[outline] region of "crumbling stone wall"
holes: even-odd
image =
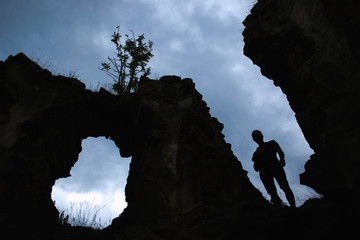
[[[221,124],[209,114],[209,110],[191,79],[184,79],[174,76],[163,77],[158,81],[142,78],[138,93],[125,96],[114,96],[102,88],[98,93],[85,90],[85,85],[76,79],[54,76],[46,70],[42,69],[23,54],[19,54],[14,57],[10,56],[5,62],[0,62],[0,82],[1,100],[0,121],[0,155],[1,165],[0,174],[1,180],[0,224],[5,231],[15,234],[24,234],[40,238],[80,238],[75,234],[66,235],[57,220],[58,213],[51,200],[51,191],[56,179],[68,176],[71,168],[75,163],[81,150],[81,141],[89,136],[95,137],[102,136],[112,139],[119,148],[122,156],[132,158],[126,189],[126,199],[128,206],[120,217],[114,220],[112,225],[101,233],[101,239],[173,239],[181,237],[210,236],[214,229],[207,226],[210,220],[221,219],[232,211],[246,211],[249,204],[262,207],[269,206],[259,191],[253,187],[240,163],[232,153],[230,144],[225,143]],[[215,231],[231,235],[228,226],[221,226]],[[97,233],[81,236],[86,239],[97,237]],[[232,230],[236,230],[238,226],[232,225]]]
[[[55,231],[58,227],[57,217],[58,213],[51,200],[51,191],[56,179],[69,176],[70,169],[75,163],[81,150],[81,141],[89,136],[95,137],[102,136],[110,137],[121,150],[124,156],[130,156],[132,152],[132,143],[138,132],[133,130],[136,126],[134,119],[140,124],[143,120],[137,111],[140,101],[138,96],[130,96],[126,98],[116,97],[102,89],[98,94],[85,89],[85,85],[78,80],[57,76],[52,76],[50,72],[41,68],[21,53],[14,57],[10,56],[5,62],[0,62],[0,86],[1,106],[0,117],[1,121],[0,130],[1,190],[2,194],[0,206],[1,210],[0,221],[2,229],[21,234],[17,229],[23,229],[36,235]]]
[[[298,209],[272,208],[250,183],[240,163],[232,153],[230,145],[224,141],[221,124],[209,114],[209,109],[191,80],[172,76],[163,77],[158,81],[142,78],[139,93],[126,96],[115,96],[102,89],[96,93],[86,90],[84,84],[75,79],[54,76],[31,61],[24,54],[19,54],[0,63],[0,224],[3,235],[17,239],[25,233],[28,238],[47,239],[221,239],[263,239],[267,238],[288,239],[348,238],[357,234],[357,219],[360,214],[358,203],[359,197],[359,84],[360,41],[359,18],[360,3],[355,0],[259,0],[244,23],[245,54],[260,66],[263,74],[274,81],[285,93],[307,140],[315,153],[307,163],[300,180],[326,196],[321,200],[310,200]],[[122,156],[133,156],[126,188],[127,209],[108,228],[99,232],[78,228],[64,229],[57,221],[58,212],[51,201],[51,189],[56,179],[68,176],[81,150],[81,140],[90,136],[95,137],[104,136],[112,139],[119,148]]]

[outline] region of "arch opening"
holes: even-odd
[[[82,148],[77,161],[70,171],[71,177],[57,179],[53,187],[51,197],[60,213],[59,219],[65,224],[73,226],[83,226],[101,229],[108,226],[114,218],[119,216],[127,205],[125,198],[125,187],[129,170],[130,158],[121,158],[118,148],[113,141],[104,137],[89,137],[82,140]]]

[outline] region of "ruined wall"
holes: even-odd
[[[84,84],[75,79],[56,76],[41,68],[21,53],[14,57],[10,56],[5,62],[0,62],[0,159],[1,163],[0,174],[1,180],[0,225],[5,232],[11,232],[16,239],[16,234],[48,239],[88,239],[98,237],[102,239],[144,239],[209,238],[216,233],[226,236],[238,231],[238,223],[244,220],[238,216],[234,217],[235,213],[249,214],[249,204],[260,209],[268,207],[260,192],[252,186],[240,163],[232,153],[230,144],[225,143],[221,124],[209,114],[209,110],[191,79],[184,79],[174,76],[163,77],[158,81],[142,78],[139,89],[139,93],[126,96],[114,96],[102,88],[99,93],[86,90]],[[88,231],[78,231],[81,237],[73,235],[75,230],[69,235],[57,221],[58,213],[51,200],[51,191],[56,179],[68,176],[71,168],[75,163],[81,150],[81,141],[89,136],[95,137],[102,136],[111,138],[119,148],[122,156],[133,156],[125,192],[128,206],[120,217],[114,220],[109,228],[97,234],[83,235]],[[246,226],[255,224],[251,221]]]
[[[139,93],[121,97],[113,95],[103,89],[96,93],[86,90],[84,84],[75,79],[54,76],[31,61],[24,54],[19,54],[0,63],[0,225],[3,234],[11,233],[13,238],[17,239],[24,234],[39,239],[206,239],[289,239],[315,239],[334,238],[345,239],[358,233],[356,220],[360,214],[358,202],[359,176],[359,72],[360,50],[359,46],[359,2],[351,0],[260,0],[254,7],[244,23],[245,54],[260,66],[263,74],[274,81],[285,93],[307,140],[315,153],[305,166],[305,172],[301,176],[301,182],[310,186],[326,197],[321,200],[310,200],[298,209],[272,208],[250,183],[240,163],[232,153],[230,145],[224,141],[221,124],[209,114],[209,109],[191,80],[172,76],[163,77],[158,81],[142,78]],[[101,231],[77,228],[64,228],[57,221],[57,211],[51,201],[51,188],[57,179],[68,175],[81,150],[81,141],[90,136],[94,137],[103,136],[111,138],[119,148],[122,156],[132,156],[126,191],[127,208],[108,228]]]
[[[132,152],[132,143],[139,133],[133,130],[138,123],[144,122],[138,112],[140,99],[134,95],[127,98],[116,97],[105,91],[94,93],[85,89],[85,85],[78,80],[57,76],[52,76],[50,72],[41,68],[21,53],[14,57],[10,56],[5,62],[0,62],[0,93],[1,101],[0,120],[0,155],[1,165],[0,174],[1,180],[0,189],[2,193],[0,205],[1,210],[0,221],[2,229],[20,233],[17,229],[26,229],[26,231],[46,234],[58,228],[57,217],[58,213],[51,200],[51,191],[56,179],[69,176],[70,169],[75,163],[81,150],[81,141],[89,136],[95,137],[102,136],[111,137],[120,149],[123,156],[130,156]]]
[[[181,81],[180,77],[168,76],[156,81],[145,79],[141,81],[139,94],[144,104],[158,114],[160,122],[151,123],[162,127],[152,130],[148,136],[146,142],[133,154],[126,190],[126,199],[129,204],[120,218],[115,220],[110,229],[114,231],[111,236],[119,234],[126,239],[191,239],[196,236],[211,239],[211,230],[220,232],[225,236],[234,232],[239,226],[233,225],[227,230],[220,226],[215,229],[208,226],[210,220],[215,222],[234,211],[247,211],[248,204],[267,206],[259,191],[253,187],[246,176],[246,172],[231,151],[231,145],[224,142],[224,136],[221,132],[224,127],[215,118],[210,116],[209,109],[199,93],[194,89],[195,85],[190,78]],[[126,225],[130,222],[142,223],[146,222],[147,228],[142,224]]]
[[[359,191],[359,177],[358,170],[360,166],[359,158],[360,154],[359,142],[360,128],[360,96],[359,92],[360,82],[360,50],[359,46],[360,34],[360,2],[355,0],[259,0],[244,22],[245,28],[243,34],[245,43],[244,52],[252,61],[260,67],[263,75],[273,80],[275,85],[280,87],[286,95],[291,107],[296,114],[296,118],[308,142],[315,153],[305,165],[305,170],[300,179],[302,183],[312,187],[320,193],[329,196],[340,196],[345,192],[357,195]]]

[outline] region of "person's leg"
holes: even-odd
[[[275,177],[280,187],[284,192],[289,203],[290,207],[291,207],[295,208],[296,206],[294,195],[288,183],[284,169],[281,167],[280,166],[276,172]]]
[[[261,171],[260,172],[260,178],[267,192],[270,196],[271,198],[271,202],[275,205],[280,205],[281,203],[281,201],[277,193],[276,187],[274,181],[273,175],[267,172]]]

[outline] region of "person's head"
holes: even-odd
[[[252,137],[255,142],[259,144],[262,143],[263,143],[263,133],[262,135],[261,131],[258,130],[254,130],[252,133]]]

